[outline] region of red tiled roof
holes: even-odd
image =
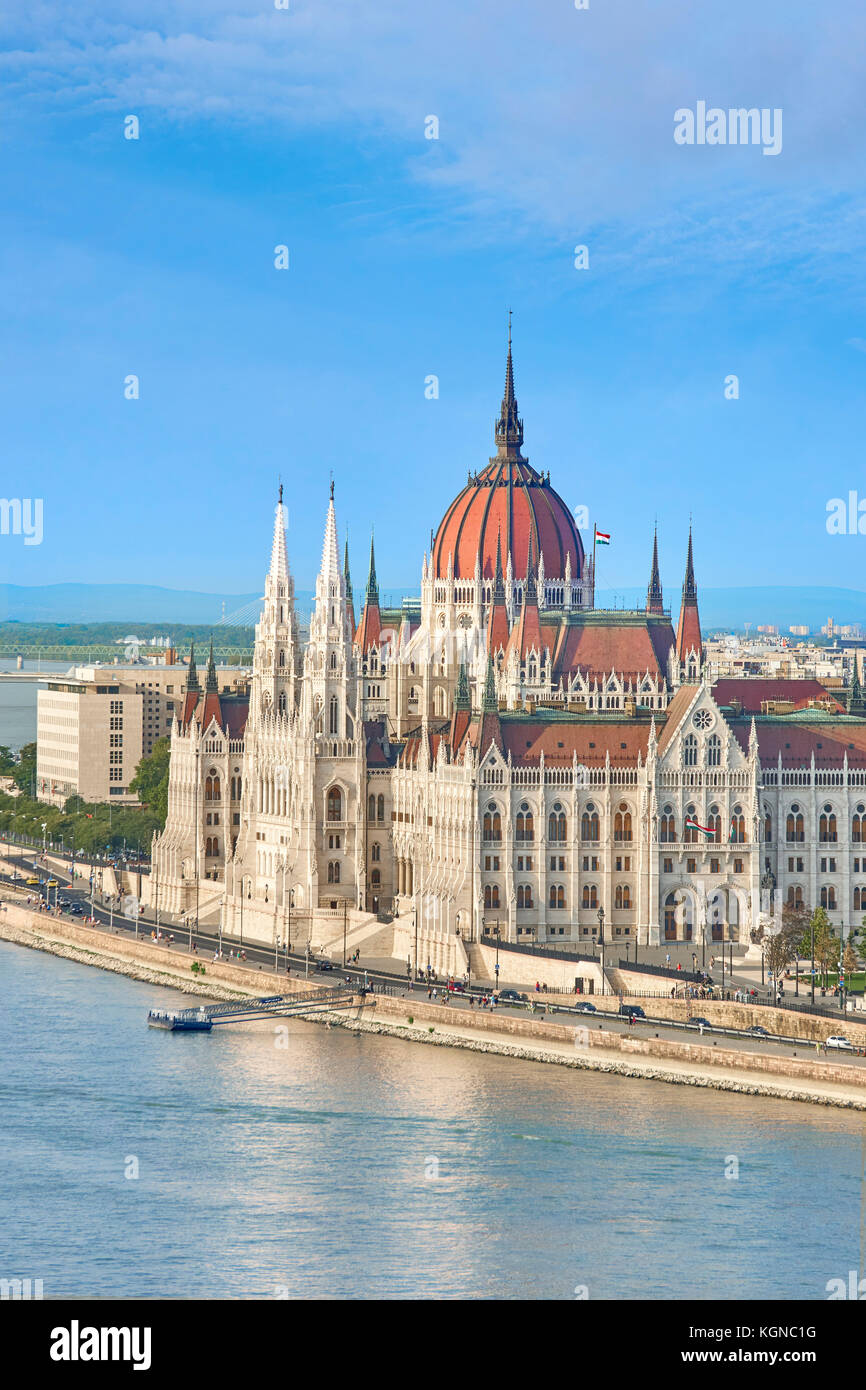
[[[628,624],[613,621],[609,625],[593,623],[579,624],[563,624],[559,630],[543,625],[546,645],[550,645],[553,652],[554,680],[580,670],[586,674],[608,674],[613,671],[633,680],[641,679],[648,671],[651,676],[666,675],[668,654],[675,641],[670,623],[647,622]]]
[[[840,713],[844,708],[840,700],[815,679],[754,678],[738,678],[720,679],[714,686],[712,692],[714,700],[721,706],[729,705],[733,702],[739,702],[745,712],[759,714],[764,702],[772,700],[790,702],[804,709],[810,700],[831,699]]]
[[[777,719],[755,719],[760,761],[764,767],[777,766],[780,753],[784,769],[810,767],[813,752],[816,768],[841,768],[846,754],[851,768],[866,768],[866,721],[837,722],[828,720],[811,723],[800,722],[793,715]],[[731,721],[732,730],[743,751],[748,750],[751,721]]]
[[[503,751],[511,756],[514,764],[537,764],[543,751],[546,765],[571,765],[575,754],[579,764],[589,767],[604,766],[609,751],[611,766],[636,766],[638,753],[645,761],[650,733],[650,721],[586,722],[566,722],[553,715],[550,720],[538,719],[502,720]]]

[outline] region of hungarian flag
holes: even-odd
[[[595,545],[609,545],[611,538],[610,534],[602,533],[596,529],[595,534]]]
[[[93,817],[92,813],[85,813],[87,819],[92,819]]]
[[[685,821],[685,830],[695,830],[701,833],[706,837],[711,840],[715,838],[715,830],[711,828],[703,826],[693,817],[687,817]]]

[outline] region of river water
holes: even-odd
[[[42,1278],[45,1297],[193,1298],[366,1297],[575,1298],[585,1288],[590,1299],[823,1299],[827,1281],[858,1267],[864,1116],[842,1111],[614,1077],[366,1035],[299,1021],[218,1027],[209,1035],[175,1035],[146,1027],[147,1008],[191,1004],[184,996],[0,941],[2,1174],[0,1188],[0,1277]]]
[[[73,662],[38,661],[28,658],[23,669],[34,676],[32,680],[0,681],[0,743],[16,751],[29,742],[35,741],[37,728],[37,696],[39,688],[38,673],[67,673]],[[0,658],[0,671],[17,671],[17,664],[15,658]]]

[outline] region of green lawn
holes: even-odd
[[[861,971],[848,976],[845,980],[846,988],[850,991],[863,992],[866,987],[866,972]],[[837,983],[837,972],[829,972],[827,976],[828,987],[832,989]],[[800,973],[800,984],[809,983],[809,975]],[[816,975],[816,987],[821,985],[821,976],[819,971]]]

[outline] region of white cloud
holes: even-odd
[[[866,114],[866,16],[857,0],[835,6],[829,19],[806,0],[771,0],[760,7],[738,0],[711,11],[688,0],[649,6],[645,0],[618,0],[577,12],[562,0],[418,0],[292,0],[289,12],[275,10],[268,0],[187,0],[177,3],[81,0],[72,7],[38,5],[8,18],[0,67],[7,95],[7,124],[64,111],[132,110],[160,122],[242,124],[266,131],[328,129],[395,148],[418,187],[436,196],[436,217],[460,221],[466,235],[495,238],[503,229],[566,244],[604,234],[611,253],[681,259],[684,273],[691,255],[751,272],[797,257],[808,274],[846,274],[847,258],[863,244],[863,226],[851,195],[862,183],[861,134]],[[726,106],[782,107],[784,114],[784,154],[767,161],[756,148],[683,148],[673,144],[673,112],[700,99]],[[423,141],[423,120],[431,112],[441,119],[440,141]]]

